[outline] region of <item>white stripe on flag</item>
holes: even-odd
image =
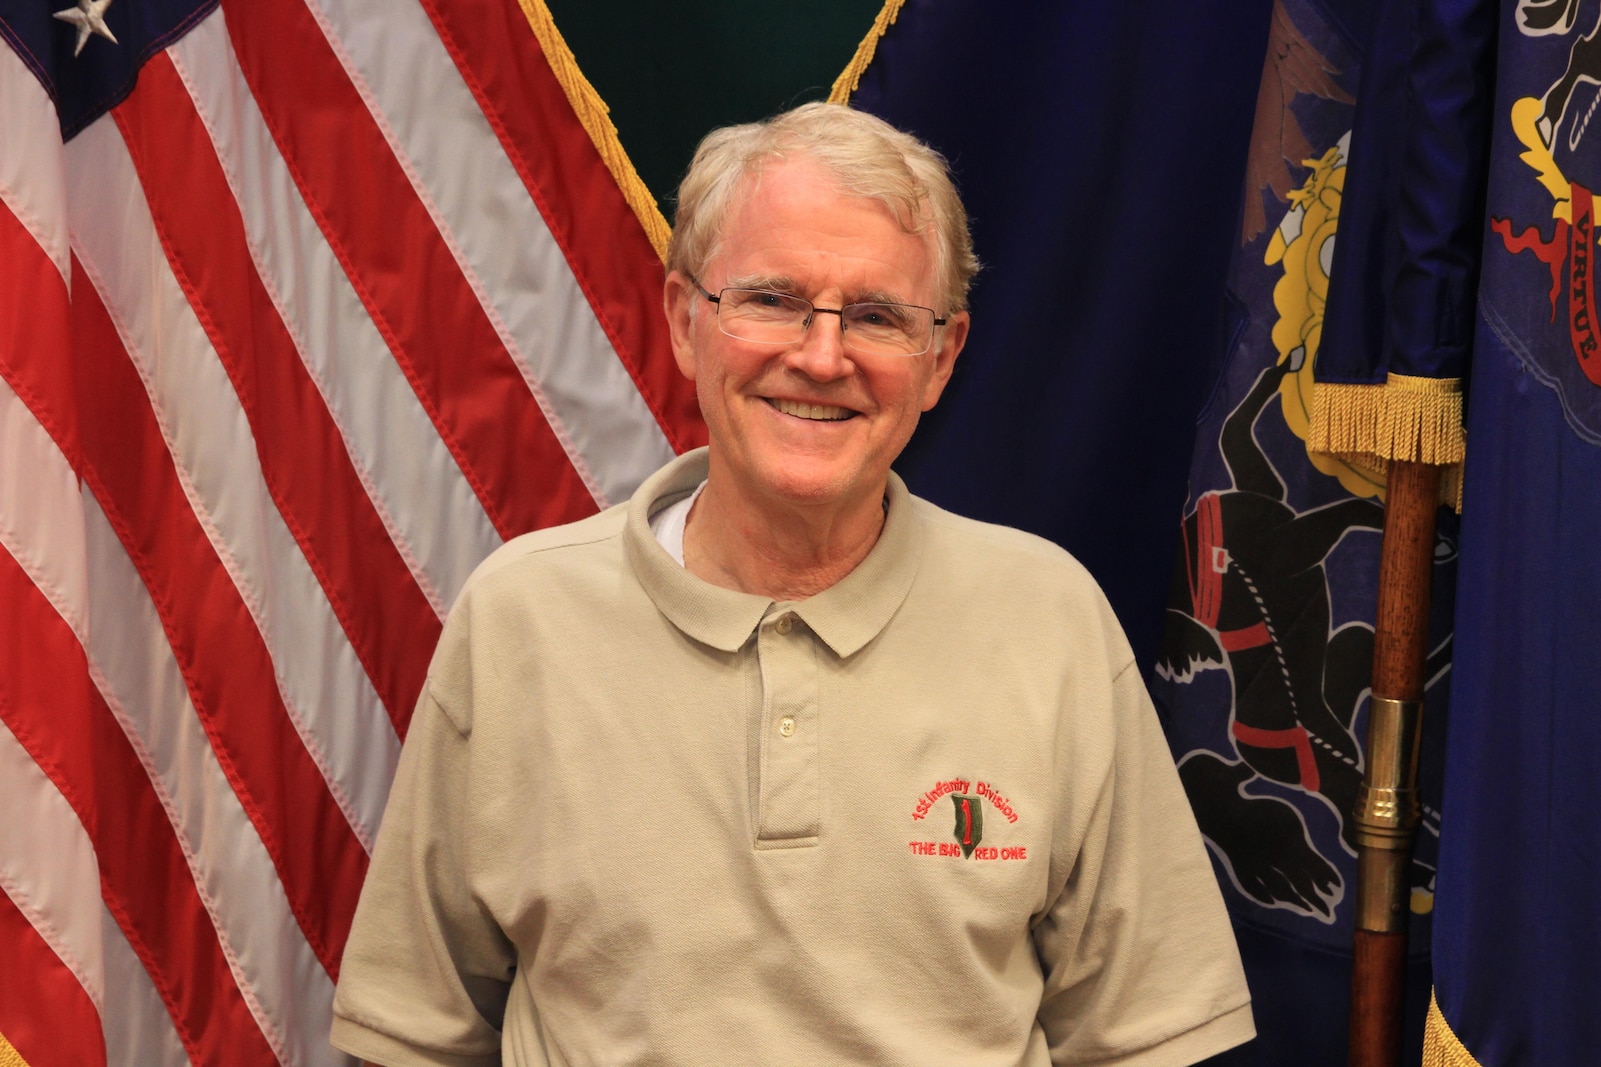
[[[9,48],[0,46],[0,200],[4,201],[42,247],[66,278],[69,272],[64,151],[53,105],[40,83]]]
[[[0,886],[82,986],[97,1011],[104,1015],[105,983],[101,924],[102,907],[98,864],[91,843],[78,817],[54,783],[43,773],[6,724],[0,720],[0,838]]]
[[[142,964],[108,911],[103,911],[104,952],[107,993],[102,1026],[107,1052],[107,1067],[190,1067],[190,1061],[161,999]]]
[[[4,379],[0,377],[0,541],[79,634],[87,631],[87,619],[76,612],[87,602],[86,548],[77,477],[53,440]]]

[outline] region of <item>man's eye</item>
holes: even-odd
[[[893,306],[885,305],[856,305],[851,316],[852,321],[859,326],[881,328],[905,328],[906,316]]]
[[[736,302],[739,307],[745,310],[779,313],[794,313],[800,305],[795,298],[779,292],[762,290],[746,290],[739,293]]]

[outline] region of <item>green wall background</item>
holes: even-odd
[[[547,0],[547,5],[584,73],[609,107],[623,146],[669,222],[672,218],[672,196],[700,138],[714,127],[758,119],[827,95],[882,7],[882,0],[835,0],[806,4],[762,4],[732,0],[707,0],[670,4],[620,0]]]

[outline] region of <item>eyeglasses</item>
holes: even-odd
[[[842,348],[849,355],[915,357],[927,352],[932,346],[935,327],[947,324],[932,309],[914,305],[880,302],[852,303],[836,309],[815,306],[804,298],[769,290],[726,287],[714,295],[694,278],[690,279],[707,299],[717,307],[718,326],[726,336],[749,342],[771,344],[792,344],[802,340],[817,313],[839,316]]]

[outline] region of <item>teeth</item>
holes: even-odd
[[[769,402],[783,413],[806,419],[826,421],[838,421],[850,418],[854,413],[847,409],[835,406],[802,403],[788,400],[776,399]]]

